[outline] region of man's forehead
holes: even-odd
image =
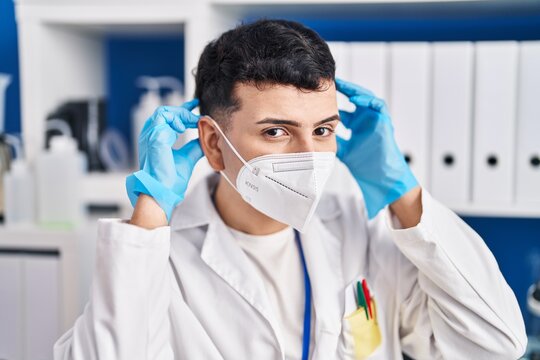
[[[264,118],[288,119],[300,121],[305,121],[316,122],[337,114],[337,103],[335,86],[333,82],[329,82],[319,90],[311,90],[299,89],[291,85],[273,84],[238,84],[235,88],[234,94],[240,105],[239,113],[248,115],[258,121]]]

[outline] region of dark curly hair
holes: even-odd
[[[239,83],[252,84],[260,88],[265,85],[292,85],[299,89],[307,91],[325,91],[324,84],[335,79],[335,63],[327,44],[316,32],[297,22],[284,20],[261,19],[251,23],[241,25],[224,33],[205,47],[199,60],[195,75],[196,82],[195,97],[200,99],[200,115],[210,115],[226,127],[229,116],[239,109],[241,104],[234,94],[234,86]]]

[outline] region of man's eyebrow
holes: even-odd
[[[335,114],[331,116],[318,122],[314,124],[314,127],[316,127],[322,124],[333,121],[338,120],[340,120],[340,118],[338,114]]]
[[[280,119],[272,118],[264,118],[264,119],[257,122],[256,124],[263,124],[284,125],[289,125],[297,127],[301,127],[301,124],[299,122],[291,120]],[[314,128],[324,123],[333,121],[338,120],[340,120],[339,115],[335,114],[314,124]]]
[[[256,124],[265,124],[284,125],[289,125],[297,127],[300,127],[300,123],[296,121],[272,118],[264,118],[264,119],[257,122]]]

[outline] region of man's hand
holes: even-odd
[[[359,185],[364,196],[369,219],[372,219],[385,206],[394,202],[414,188],[418,186],[418,182],[412,173],[394,139],[393,128],[385,102],[375,96],[370,91],[352,83],[336,79],[336,86],[337,90],[347,96],[356,107],[354,112],[339,111],[343,125],[352,130],[352,135],[349,141],[338,137],[338,149],[337,156],[349,169]]]
[[[142,214],[147,217],[153,222],[161,223],[160,219],[165,218],[165,225],[169,222],[172,212],[178,203],[182,202],[190,178],[195,165],[203,155],[198,139],[192,140],[176,151],[172,149],[178,135],[182,133],[188,128],[196,128],[200,116],[196,115],[191,111],[198,105],[198,100],[196,99],[177,107],[167,106],[158,108],[146,122],[139,137],[139,158],[140,170],[132,174],[126,178],[126,187],[129,198],[135,209],[131,223],[140,223]],[[145,194],[154,199],[144,199],[139,199],[139,194]]]

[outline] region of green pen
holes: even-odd
[[[369,315],[366,301],[362,288],[361,284],[358,280],[357,285],[357,293],[358,303],[358,307],[363,306],[365,311],[367,321],[368,319],[369,321]]]

